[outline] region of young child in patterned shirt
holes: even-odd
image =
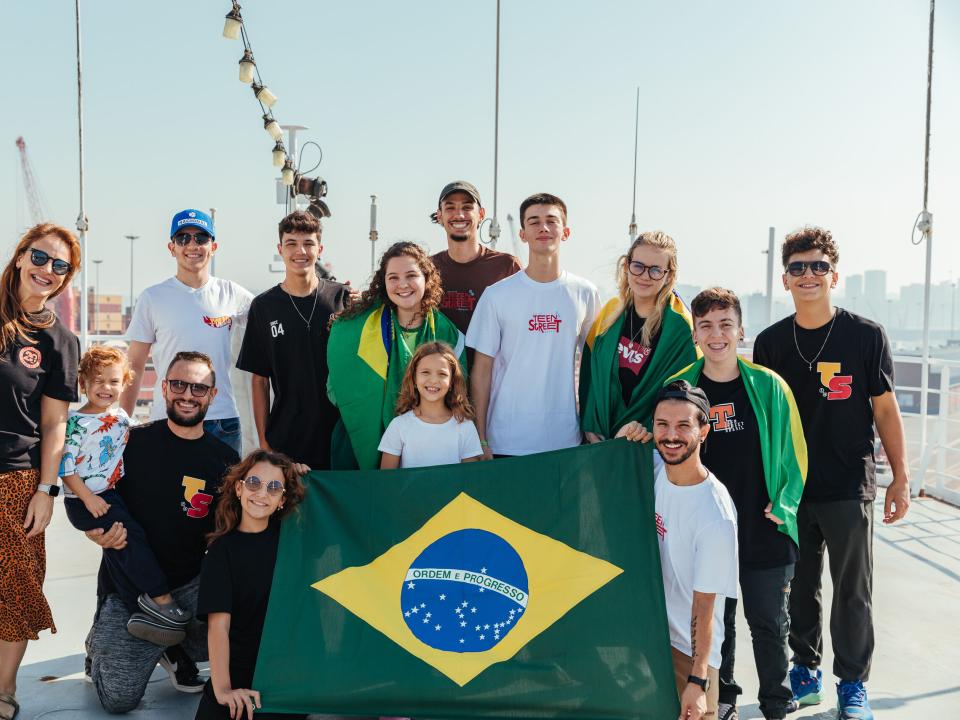
[[[69,414],[66,429],[66,441],[59,471],[65,487],[65,507],[69,522],[79,530],[108,529],[116,522],[121,522],[127,531],[127,546],[121,549],[104,549],[103,556],[105,568],[116,590],[132,614],[127,630],[134,636],[162,646],[176,645],[183,640],[191,614],[178,606],[171,595],[167,580],[146,540],[143,530],[129,513],[115,486],[124,474],[122,456],[128,437],[131,420],[124,410],[116,405],[123,389],[130,384],[133,375],[126,355],[115,347],[94,346],[80,358],[79,381],[86,398],[86,404]]]

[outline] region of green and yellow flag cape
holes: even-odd
[[[332,326],[328,343],[327,360],[329,370],[328,391],[332,401],[338,408],[359,469],[379,468],[378,446],[385,428],[394,417],[398,394],[405,370],[416,348],[428,341],[441,341],[450,345],[459,359],[462,370],[466,374],[465,339],[453,323],[437,310],[430,310],[418,331],[414,343],[408,344],[403,338],[394,312],[380,304],[355,317],[338,319]]]
[[[772,514],[784,522],[777,528],[799,545],[797,529],[796,512],[801,499],[807,473],[807,450],[800,417],[792,392],[786,382],[772,370],[748,361],[738,356],[738,367],[758,423],[762,461],[768,495],[772,503]],[[695,386],[701,375],[705,360],[701,358],[664,382],[682,379]]]
[[[620,298],[611,299],[601,310],[587,338],[581,361],[579,380],[581,430],[595,433],[605,438],[612,438],[623,425],[634,419],[650,429],[653,401],[666,378],[697,359],[699,354],[692,338],[692,318],[679,296],[674,292],[663,314],[659,340],[640,381],[633,391],[629,404],[624,403],[621,383],[619,379],[618,349],[625,314]],[[618,316],[611,324],[610,317]]]
[[[677,717],[679,710],[673,671],[654,513],[651,448],[620,440],[540,454],[485,462],[387,471],[314,472],[305,477],[307,493],[297,512],[284,520],[254,680],[267,712],[458,719],[662,720]]]

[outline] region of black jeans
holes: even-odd
[[[789,565],[760,570],[740,570],[740,587],[745,616],[750,629],[759,684],[758,698],[764,718],[785,718],[787,705],[793,696],[788,679],[787,643],[790,623],[789,606],[794,565]],[[720,672],[720,702],[734,704],[742,690],[734,680],[736,620],[736,600],[728,598],[724,610],[724,640],[721,651],[722,657]]]
[[[790,643],[795,663],[812,668],[820,667],[823,652],[821,586],[825,548],[829,553],[829,564],[833,587],[833,598],[830,613],[830,630],[834,654],[833,674],[840,680],[868,680],[874,645],[874,632],[872,618],[873,540],[873,505],[872,501],[844,500],[828,502],[801,502],[798,510],[799,554],[790,607],[791,622]]]
[[[154,597],[169,593],[170,589],[165,575],[148,543],[142,527],[130,514],[117,490],[109,489],[98,495],[111,506],[105,514],[97,518],[93,517],[79,498],[66,498],[64,502],[68,519],[75,528],[85,531],[100,528],[106,531],[116,522],[121,522],[127,532],[127,545],[122,550],[104,549],[102,554],[103,564],[118,594],[130,612],[140,611],[136,600],[141,593]]]

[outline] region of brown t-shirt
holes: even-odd
[[[479,299],[486,288],[495,283],[514,274],[522,269],[519,260],[512,255],[492,250],[481,246],[479,255],[473,260],[466,263],[460,263],[452,260],[446,250],[433,255],[431,259],[441,275],[443,290],[443,296],[440,310],[465,334]]]

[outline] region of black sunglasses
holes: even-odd
[[[264,483],[259,477],[252,475],[244,478],[243,483],[248,490],[253,493],[259,492]],[[275,496],[283,494],[285,491],[284,484],[277,480],[272,480],[265,483],[266,491],[269,495]]]
[[[72,270],[72,265],[65,260],[52,258],[47,252],[34,248],[30,248],[30,258],[33,265],[37,267],[45,267],[52,259],[52,272],[59,276],[64,276]]]
[[[174,235],[172,239],[178,246],[185,247],[193,240],[199,247],[205,245],[213,239],[209,234],[201,232],[196,234],[181,232]]]
[[[631,274],[640,278],[645,272],[651,280],[658,280],[662,278],[667,274],[667,270],[657,265],[648,266],[641,262],[637,261],[632,261],[628,263],[628,269]]]
[[[789,263],[786,267],[786,272],[793,277],[800,277],[804,275],[809,267],[814,275],[819,276],[824,276],[831,272],[832,268],[829,262],[821,260],[812,262],[800,261],[794,261]]]
[[[191,383],[186,381],[175,379],[167,379],[166,381],[169,389],[175,394],[184,394],[189,387],[192,397],[203,397],[207,395],[212,386],[201,383]]]

